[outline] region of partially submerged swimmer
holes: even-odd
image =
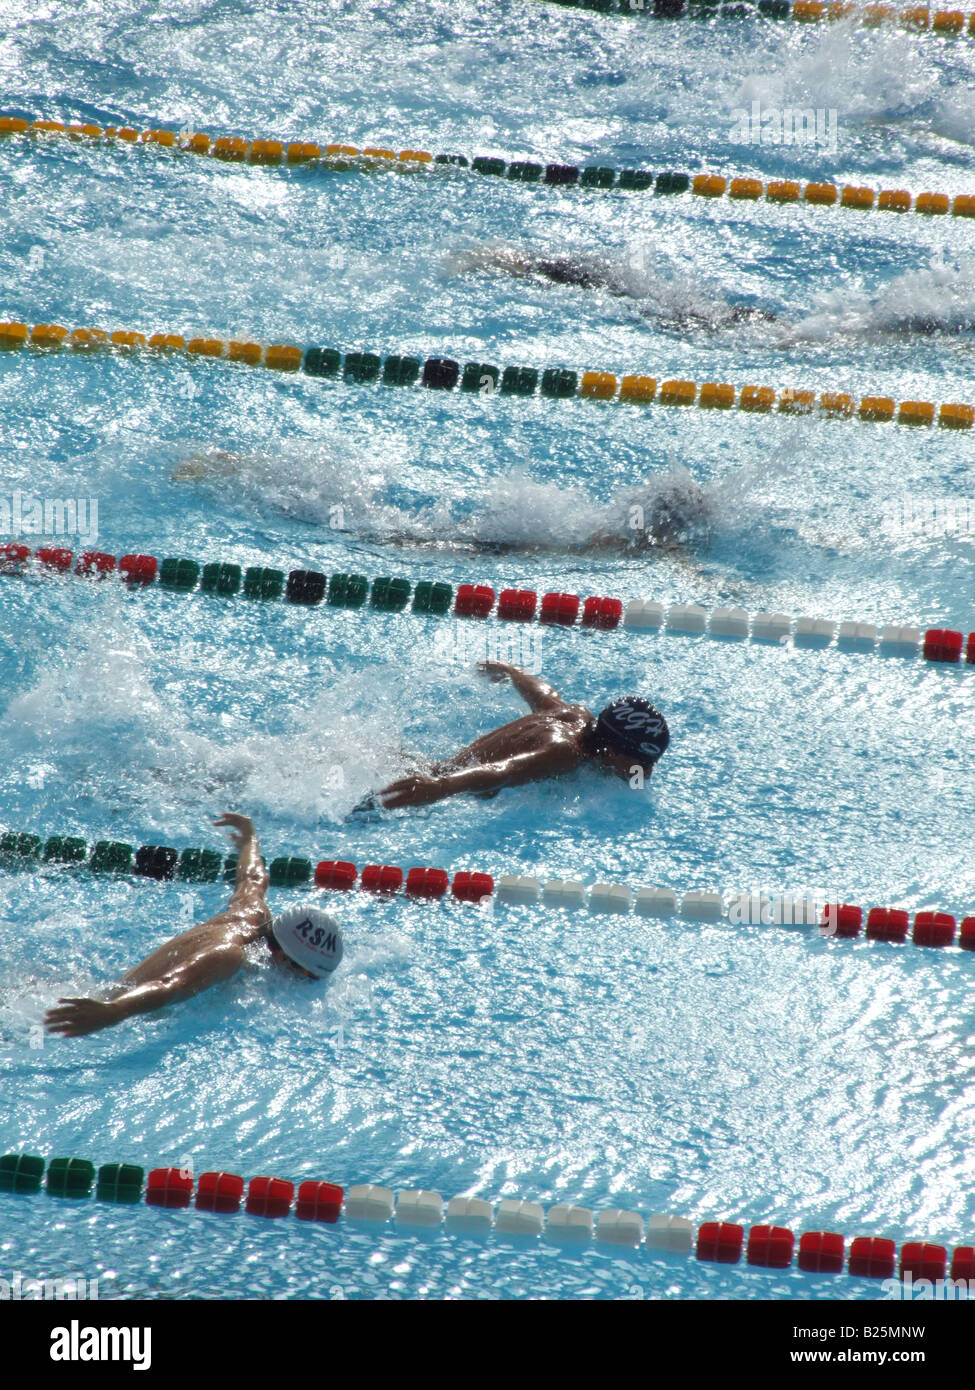
[[[207,481],[213,478],[231,478],[237,476],[240,471],[243,460],[240,455],[217,447],[212,447],[195,453],[180,461],[174,470],[172,476],[172,481]]]
[[[583,548],[589,550],[647,550],[651,548],[673,548],[706,540],[713,522],[713,508],[704,487],[687,477],[659,486],[646,500],[636,501],[640,494],[634,490],[620,503],[625,513],[616,526],[599,528],[584,544]]]
[[[502,531],[512,529],[503,516],[499,524],[489,500],[483,507],[484,514],[454,521],[455,534],[445,534],[444,522],[439,519],[435,527],[425,523],[421,509],[414,520],[399,508],[399,526],[394,520],[388,525],[356,528],[361,541],[445,550],[499,554],[516,552],[543,553],[642,553],[650,550],[692,548],[706,544],[713,522],[713,508],[706,489],[683,472],[677,477],[663,475],[661,481],[628,488],[602,507],[588,500],[578,509],[581,517],[592,517],[589,531],[583,521],[559,538],[557,522],[550,527],[538,525],[532,538],[508,539]],[[248,459],[217,447],[184,458],[172,472],[173,482],[203,482],[213,479],[231,479],[247,467]]]
[[[245,947],[262,940],[266,942],[273,961],[309,978],[322,978],[336,968],[343,955],[342,932],[335,920],[313,906],[288,910],[273,920],[265,899],[268,877],[253,824],[248,817],[227,812],[213,824],[228,827],[239,856],[234,890],[225,910],[165,943],[129,972],[103,998],[63,998],[45,1014],[46,1030],[66,1036],[80,1036],[114,1025],[135,1014],[149,1012],[190,997],[236,974],[245,963]]]
[[[416,773],[390,784],[377,795],[387,809],[432,803],[461,792],[492,796],[499,788],[566,774],[589,762],[628,780],[638,771],[647,779],[669,744],[669,730],[664,716],[644,698],[626,697],[610,704],[597,716],[581,704],[569,704],[546,682],[510,664],[484,661],[479,667],[497,681],[509,679],[533,711],[488,733],[445,760],[434,763],[427,772]]]
[[[654,305],[650,295],[636,292],[618,270],[594,257],[574,257],[569,255],[541,256],[502,246],[479,251],[462,263],[471,268],[485,267],[498,270],[517,278],[537,278],[553,283],[588,289],[600,289],[619,298],[626,298],[643,305],[643,316],[667,321],[677,328],[717,330],[732,324],[755,322],[776,322],[778,316],[770,311],[741,303],[730,306],[718,303],[700,307],[693,307],[676,299],[671,292],[665,296],[665,302]]]
[[[645,554],[654,551],[678,552],[706,544],[713,524],[712,508],[705,489],[691,479],[662,488],[645,501],[615,507],[612,520],[604,520],[590,533],[577,539],[557,540],[541,536],[515,541],[474,534],[468,545],[476,551],[502,555],[514,553],[549,553],[590,554],[594,553]],[[397,543],[410,543],[410,537],[404,533],[391,538]],[[461,548],[455,541],[453,548]]]
[[[774,324],[773,345],[786,350],[810,339],[819,343],[826,334],[855,334],[881,341],[886,337],[951,335],[962,336],[975,332],[975,315],[945,295],[942,284],[909,285],[910,292],[925,295],[925,307],[903,311],[886,309],[884,293],[854,312],[845,304],[842,318],[836,318],[830,310],[813,312],[796,323],[772,311],[741,302],[730,305],[721,300],[698,295],[698,303],[692,303],[694,289],[664,279],[640,282],[592,253],[541,255],[502,244],[479,249],[458,258],[454,265],[463,270],[494,269],[516,278],[533,278],[551,283],[607,292],[617,298],[632,300],[642,316],[679,331],[717,331],[740,324]]]

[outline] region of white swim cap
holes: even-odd
[[[331,973],[343,958],[343,941],[341,928],[335,919],[317,907],[303,905],[285,911],[272,922],[271,929],[274,940],[293,962],[317,977],[322,977]]]

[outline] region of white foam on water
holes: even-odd
[[[839,138],[841,149],[844,123],[867,124],[906,116],[937,95],[938,79],[920,46],[895,29],[881,28],[865,34],[862,25],[851,20],[836,23],[804,35],[801,45],[776,45],[773,52],[761,55],[763,66],[745,76],[734,95],[734,106],[749,108],[756,99],[763,107],[836,109],[840,124]]]
[[[459,494],[410,509],[384,499],[382,474],[375,470],[358,479],[329,452],[307,450],[281,460],[260,454],[238,454],[211,447],[186,455],[174,474],[179,480],[222,489],[264,513],[281,510],[332,529],[346,531],[362,539],[459,547],[493,545],[565,551],[610,538],[625,546],[645,523],[635,517],[652,515],[667,501],[675,518],[674,540],[695,540],[714,522],[707,494],[682,464],[666,456],[653,461],[645,481],[629,485],[604,498],[594,497],[582,487],[534,480],[526,467],[487,482],[479,493]]]
[[[164,655],[157,657],[146,637],[133,628],[125,614],[108,599],[108,610],[93,624],[79,650],[48,656],[30,688],[10,701],[0,733],[0,747],[9,759],[41,756],[58,767],[67,781],[78,785],[110,775],[117,796],[151,823],[172,827],[209,804],[215,814],[232,805],[259,816],[262,811],[308,822],[341,817],[372,788],[385,782],[403,766],[400,668],[376,668],[366,684],[355,673],[340,677],[323,667],[320,684],[310,684],[307,697],[284,707],[285,730],[267,734],[225,717],[222,740],[200,732],[202,721],[178,697]],[[108,743],[116,750],[109,768],[90,751]]]
[[[363,448],[350,432],[326,427],[315,441],[279,441],[272,450],[233,450],[206,444],[182,452],[170,475],[175,483],[195,486],[215,494],[237,506],[264,514],[270,511],[341,530],[352,528],[384,510],[377,492],[401,460],[402,447],[392,438],[383,438],[381,449],[373,445],[368,463]],[[383,466],[374,460],[383,457]]]
[[[927,264],[896,276],[871,293],[856,282],[820,294],[808,315],[786,333],[796,341],[825,341],[837,335],[857,335],[870,338],[893,334],[967,333],[975,329],[975,262],[968,258],[949,259],[939,252]]]

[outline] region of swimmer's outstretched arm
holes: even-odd
[[[479,669],[498,681],[508,678],[517,691],[534,711],[553,712],[568,708],[567,704],[548,683],[508,663],[486,661],[479,663]]]
[[[189,954],[155,978],[143,976],[154,969],[152,956],[134,968],[110,992],[108,998],[63,998],[45,1015],[46,1030],[66,1036],[80,1036],[112,1026],[136,1014],[150,1012],[191,997],[232,976],[244,965],[245,955],[241,941],[234,938],[234,925],[249,907],[266,907],[264,898],[268,880],[254,826],[249,817],[227,812],[213,824],[228,828],[239,855],[235,887],[226,911],[228,936]],[[186,935],[170,943],[170,947],[187,939]]]
[[[579,761],[578,754],[568,745],[556,745],[517,755],[499,761],[435,775],[414,775],[392,783],[379,794],[384,808],[391,809],[432,803],[457,794],[484,792],[559,775],[576,767]]]
[[[182,1001],[234,975],[244,963],[244,949],[236,943],[225,943],[202,951],[157,980],[123,989],[106,1000],[87,998],[62,998],[45,1016],[45,1026],[48,1031],[67,1036],[80,1036],[114,1025],[136,1014],[155,1011],[171,1003]]]

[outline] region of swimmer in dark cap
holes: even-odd
[[[112,1026],[136,1014],[149,1012],[188,998],[235,975],[245,962],[245,947],[264,940],[275,963],[306,977],[322,978],[336,968],[343,955],[342,933],[337,921],[313,905],[289,909],[273,920],[265,898],[269,881],[253,824],[248,817],[227,812],[213,824],[229,828],[238,856],[235,886],[227,908],[162,945],[107,991],[105,998],[62,998],[45,1015],[46,1030],[68,1037],[80,1036]]]
[[[663,715],[644,698],[626,697],[610,704],[597,717],[582,704],[568,704],[548,683],[509,664],[485,661],[479,667],[497,682],[508,678],[533,711],[479,738],[448,759],[434,763],[427,772],[410,775],[385,787],[377,796],[386,809],[431,803],[462,792],[491,796],[501,788],[569,773],[585,763],[594,763],[629,781],[637,772],[648,778],[669,743],[669,731]]]

